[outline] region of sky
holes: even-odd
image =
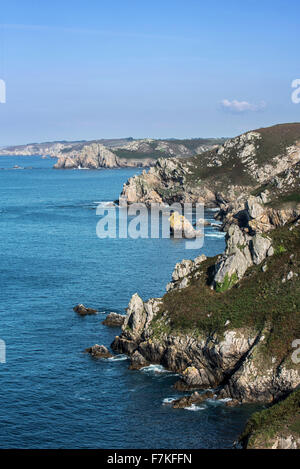
[[[0,79],[6,84],[6,103],[0,103],[0,146],[42,141],[129,137],[144,138],[230,137],[246,131],[279,123],[300,121],[300,105],[292,102],[292,81],[300,77],[299,35],[300,31],[300,2],[296,0],[242,0],[213,0],[209,2],[200,0],[59,0],[44,1],[36,0],[0,0]]]

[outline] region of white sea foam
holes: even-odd
[[[207,401],[209,404],[216,405],[221,405],[227,402],[232,400],[231,398],[217,399],[216,400],[216,396],[215,394],[215,398],[211,398],[207,399]]]
[[[186,410],[193,411],[195,411],[203,410],[207,407],[203,406],[198,406],[194,404],[191,404],[191,406],[183,408]]]
[[[169,372],[163,366],[159,365],[156,365],[152,364],[145,367],[141,368],[141,372],[142,371],[146,373],[164,373]]]
[[[219,238],[220,239],[225,237],[226,233],[222,232],[218,232],[214,233],[207,233],[206,232],[205,237],[215,238]]]
[[[104,207],[114,207],[115,205],[116,204],[112,201],[94,201],[94,204],[103,206]]]
[[[118,355],[111,357],[108,358],[109,361],[121,361],[128,360],[128,356],[124,355],[125,354],[122,354]]]
[[[172,403],[173,402],[178,398],[174,397],[166,397],[168,398],[164,398],[163,401],[163,405],[167,405]]]

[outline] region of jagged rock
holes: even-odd
[[[104,325],[112,327],[122,327],[124,323],[125,319],[125,316],[123,315],[112,312],[108,314],[106,318],[102,323]]]
[[[131,361],[129,369],[134,370],[138,370],[149,365],[149,362],[136,350],[131,356]]]
[[[177,381],[174,385],[175,389],[182,391],[197,389],[204,389],[210,387],[215,378],[213,376],[209,371],[203,367],[199,368],[193,366],[189,366],[182,372],[181,376],[181,380]]]
[[[287,435],[289,436],[284,436],[276,438],[275,441],[272,446],[272,449],[299,449],[300,447],[300,438],[298,438],[292,435]]]
[[[89,315],[96,314],[98,311],[94,309],[85,307],[83,304],[79,304],[74,307],[73,308],[74,311],[80,315],[84,316],[85,315]]]
[[[195,392],[189,396],[184,396],[172,402],[173,409],[174,408],[184,408],[189,407],[194,404],[195,405],[197,405],[201,403],[210,398],[214,398],[214,394],[212,391],[208,391],[204,393],[201,393]]]
[[[271,247],[271,239],[267,237],[260,234],[256,234],[251,240],[251,242],[250,246],[253,262],[253,263],[257,265],[261,263],[266,257],[268,254],[269,250]],[[270,253],[272,252],[271,250]]]
[[[260,203],[259,203],[257,198],[253,196],[250,196],[246,201],[246,208],[249,214],[250,218],[255,219],[259,217],[264,213],[264,209]]]
[[[187,276],[194,270],[195,266],[193,261],[191,260],[182,260],[182,261],[176,264],[174,270],[172,274],[172,279],[174,282],[179,280]]]
[[[128,339],[124,337],[123,333],[122,332],[122,336],[116,336],[114,340],[111,345],[112,350],[113,350],[117,353],[124,353],[130,355],[134,353],[134,352],[138,347],[138,343],[132,340]]]
[[[130,301],[127,309],[127,313],[125,319],[122,330],[124,337],[134,340],[134,339],[138,339],[144,327],[146,320],[146,312],[144,306],[144,302],[136,292],[132,297]]]
[[[197,236],[203,235],[200,231],[196,231],[193,227],[190,221],[185,217],[177,212],[173,212],[169,219],[170,223],[170,228],[171,234],[175,236],[176,237],[195,238]]]
[[[238,225],[232,224],[229,229],[226,236],[226,247],[225,252],[221,259],[216,265],[215,271],[214,284],[218,291],[224,291],[232,287],[239,280],[243,277],[247,269],[253,264],[260,264],[266,257],[274,254],[274,250],[271,243],[271,239],[264,235],[257,233],[253,236],[250,236],[237,226]]]
[[[95,345],[86,349],[85,352],[89,353],[93,358],[108,358],[112,357],[112,355],[106,347],[102,345],[95,344]]]
[[[185,260],[185,259],[180,262],[176,264],[174,270],[172,274],[172,282],[168,283],[165,290],[170,291],[176,289],[181,289],[187,287],[189,283],[188,277],[194,273],[196,269],[198,269],[202,262],[203,262],[208,258],[203,254],[192,260]]]

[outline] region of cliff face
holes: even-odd
[[[159,160],[153,168],[147,173],[131,178],[123,187],[122,196],[127,197],[129,202],[142,202],[149,203],[161,200],[168,203],[177,202],[203,202],[209,206],[213,205],[220,206],[243,200],[255,191],[261,189],[263,193],[263,185],[267,189],[279,188],[279,192],[289,178],[294,178],[297,191],[299,187],[299,179],[296,166],[300,160],[300,124],[286,124],[249,132],[235,138],[227,140],[223,145],[194,157],[186,159],[173,158],[166,161]]]
[[[86,145],[78,152],[72,152],[67,156],[59,158],[57,162],[54,166],[55,169],[64,169],[81,168],[96,169],[100,167],[109,168],[114,168],[120,166],[119,160],[114,153],[109,150],[104,146],[100,144],[94,143],[90,145]]]

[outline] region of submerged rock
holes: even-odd
[[[74,307],[73,308],[74,311],[80,315],[84,316],[85,315],[90,315],[98,313],[98,310],[90,308],[85,307],[83,304],[79,304]]]
[[[88,353],[94,358],[108,358],[112,357],[112,355],[107,348],[103,345],[101,345],[95,344],[95,345],[84,350]]]
[[[111,327],[122,327],[124,323],[125,319],[125,315],[122,315],[117,313],[111,312],[111,314],[110,312],[102,323],[104,325]]]

